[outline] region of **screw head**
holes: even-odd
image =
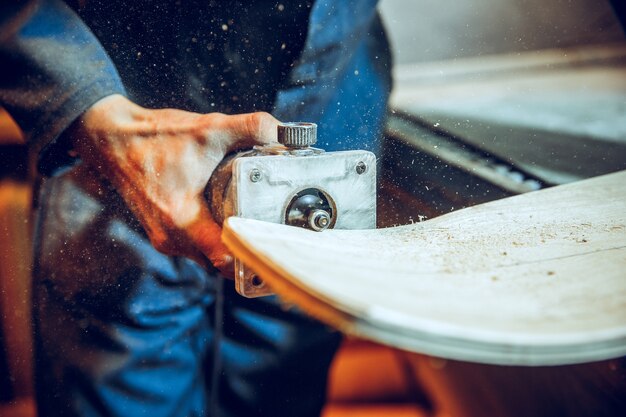
[[[249,177],[251,181],[255,183],[260,181],[262,177],[262,174],[260,170],[256,168],[255,168],[251,170],[250,173]]]
[[[357,173],[358,174],[360,175],[366,172],[367,168],[367,166],[363,161],[359,161],[356,166],[355,169]]]

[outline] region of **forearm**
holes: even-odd
[[[40,155],[39,166],[48,173],[68,159],[67,144],[57,142],[60,135],[76,118],[101,98],[116,93],[124,94],[124,89],[120,79],[110,60],[95,37],[76,15],[63,2],[56,0],[2,2],[0,6],[0,61],[3,67],[3,76],[0,80],[0,105],[5,107],[21,127],[31,148]]]

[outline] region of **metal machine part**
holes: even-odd
[[[367,229],[376,227],[376,157],[369,151],[355,151],[327,152],[310,146],[316,143],[317,126],[312,123],[282,123],[278,127],[278,143],[273,143],[228,157],[218,166],[207,187],[207,196],[215,220],[220,224],[231,215],[300,227],[320,232],[329,228],[350,229]],[[251,270],[235,259],[235,284],[237,292],[246,297],[255,297],[273,294],[271,289]]]
[[[336,210],[332,198],[322,191],[316,188],[308,188],[297,193],[288,204],[284,221],[285,224],[306,228],[316,231],[321,231],[334,226]]]
[[[306,148],[315,145],[317,140],[317,125],[313,123],[299,122],[292,122],[290,123],[283,123],[278,126],[277,136],[278,142],[289,148],[293,149]]]

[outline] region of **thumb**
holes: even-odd
[[[185,232],[196,250],[200,252],[205,258],[209,260],[213,267],[217,268],[226,278],[234,279],[234,269],[233,262],[234,258],[230,252],[222,242],[221,237],[221,228],[214,220],[208,208],[203,207],[200,214],[196,220],[185,227]]]
[[[277,128],[279,121],[270,114],[263,112],[250,113],[228,116],[222,119],[222,127],[228,134],[233,141],[228,145],[228,150],[231,151],[241,148],[249,147],[260,144],[264,144],[277,140]]]

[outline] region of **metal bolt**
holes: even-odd
[[[325,216],[324,217],[320,217],[317,222],[318,225],[323,228],[327,227],[329,224],[329,218]]]
[[[330,224],[331,219],[329,213],[324,210],[319,209],[314,211],[310,214],[308,218],[308,222],[309,228],[315,231],[321,231],[327,229]]]
[[[367,165],[362,161],[359,161],[356,166],[356,170],[357,174],[361,175],[361,174],[365,173],[367,169]]]
[[[260,181],[262,177],[262,174],[260,170],[255,168],[250,171],[250,180],[255,183]]]

